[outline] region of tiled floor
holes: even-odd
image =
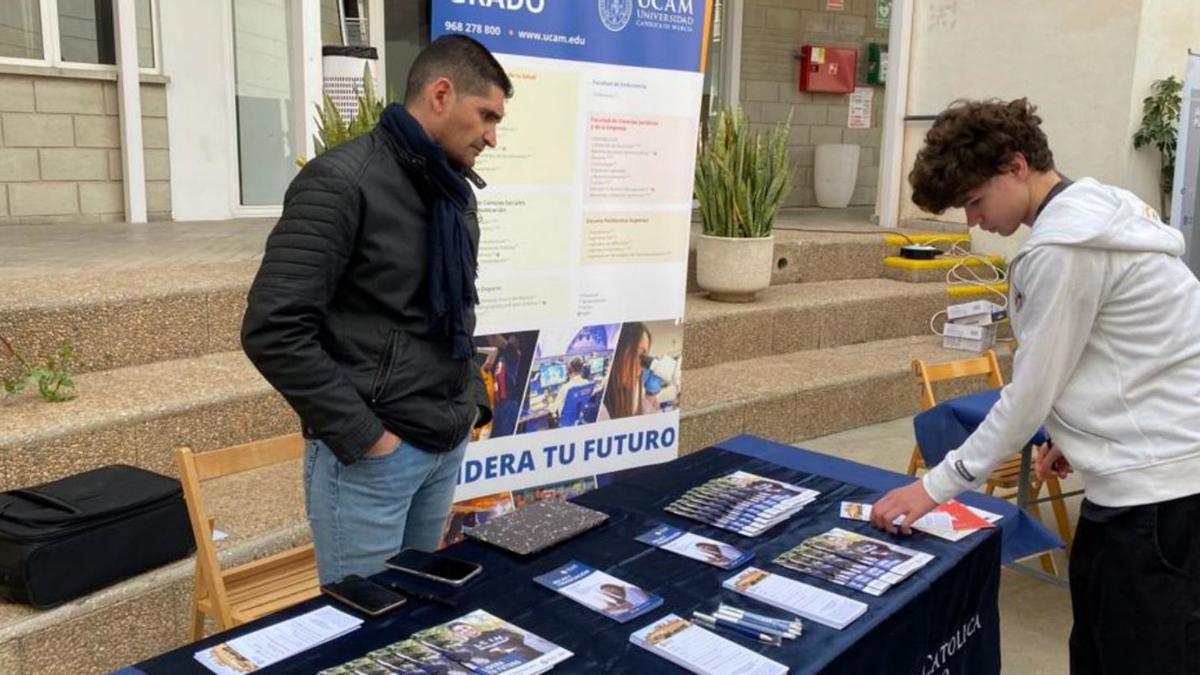
[[[1002,572],[1000,595],[1002,664],[1004,675],[1060,675],[1068,672],[1067,642],[1072,622],[1069,594],[1065,589],[1005,568]],[[905,471],[913,446],[912,418],[904,418],[899,420],[852,430],[798,443],[802,447],[901,472]],[[1077,517],[1079,497],[1068,499],[1068,511],[1073,525]],[[1073,475],[1064,484],[1064,491],[1082,487]],[[1065,574],[1065,561],[1060,553],[1058,559],[1061,574]],[[1050,526],[1048,509],[1044,509]]]
[[[63,274],[80,272],[95,273],[159,267],[192,266],[256,261],[261,257],[266,236],[275,223],[275,219],[238,219],[221,221],[126,224],[13,225],[0,227],[0,278]]]

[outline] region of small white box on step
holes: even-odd
[[[1001,321],[1008,315],[1005,308],[986,300],[980,300],[971,302],[955,304],[947,307],[947,316],[949,321],[961,325],[991,325]]]
[[[996,333],[995,325],[978,326],[947,323],[943,329],[943,346],[947,348],[968,351],[981,352],[993,346],[995,341]]]

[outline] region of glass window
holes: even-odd
[[[61,55],[62,60],[67,62],[116,65],[116,49],[112,0],[57,0]],[[139,67],[154,68],[153,29],[151,0],[135,0],[135,18],[137,37]]]
[[[297,172],[296,155],[292,141],[292,53],[295,38],[289,1],[285,0],[233,0],[233,17],[236,99],[241,204],[258,206],[281,204],[288,185]]]
[[[430,8],[428,0],[394,0],[384,5],[386,74],[387,80],[385,87],[389,100],[394,99],[402,100],[405,94],[407,74],[418,53],[429,43],[430,31]]]
[[[35,59],[44,59],[41,17],[39,0],[3,0],[0,4],[0,57],[9,57]]]

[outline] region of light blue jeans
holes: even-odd
[[[391,454],[375,458],[362,458],[348,466],[343,465],[322,441],[306,440],[304,471],[306,508],[314,543],[319,580],[323,584],[335,582],[351,574],[366,576],[383,570],[385,561],[405,547],[431,551],[437,548],[451,504],[458,470],[466,450],[466,441],[449,453],[428,453],[403,441]]]

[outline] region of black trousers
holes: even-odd
[[[1176,500],[1134,507],[1102,522],[1080,517],[1070,560],[1070,584],[1074,623],[1070,638],[1070,668],[1072,675],[1200,674],[1200,494]]]

